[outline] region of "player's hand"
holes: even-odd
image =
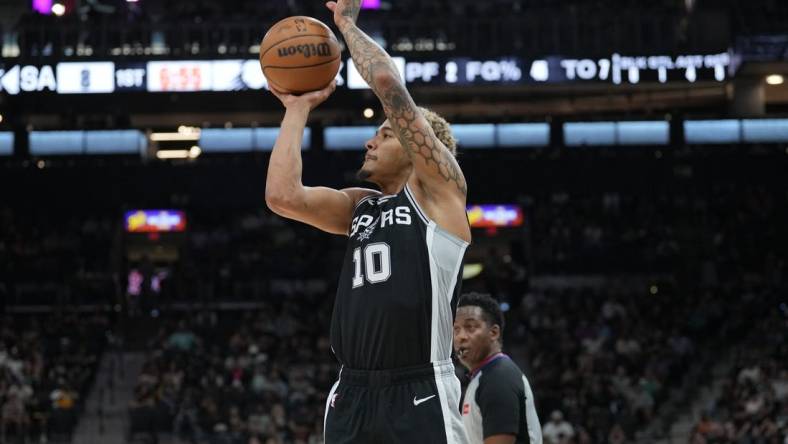
[[[326,3],[327,8],[332,11],[335,24],[340,30],[344,30],[346,26],[355,24],[359,15],[361,0],[339,0],[335,1],[330,1]]]
[[[296,108],[306,109],[308,111],[312,110],[327,99],[335,90],[336,86],[336,81],[332,81],[329,85],[322,89],[298,95],[277,91],[273,85],[269,85],[270,92],[277,97],[287,109]]]

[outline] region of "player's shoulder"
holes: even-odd
[[[355,207],[357,207],[365,201],[376,198],[382,196],[382,192],[372,189],[357,187],[349,188],[342,189],[342,192],[349,196]]]

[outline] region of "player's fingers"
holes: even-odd
[[[269,91],[278,98],[282,99],[281,98],[285,95],[285,93],[276,89],[276,87],[271,84],[269,84]]]
[[[330,2],[326,2],[326,7],[334,13],[337,3],[333,1],[328,1]]]
[[[281,100],[282,98],[280,94],[272,88],[269,88],[270,93],[279,99]]]
[[[334,90],[335,86],[335,81],[333,81],[320,90],[316,91],[319,96],[326,97],[331,94]]]
[[[317,91],[316,97],[318,101],[318,102],[322,102],[326,100],[330,95],[330,91],[324,89],[318,92]]]
[[[336,81],[332,81],[324,90],[324,95],[326,98],[332,94],[335,90],[336,86]]]

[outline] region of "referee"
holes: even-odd
[[[535,407],[533,394],[528,381],[516,364],[506,355],[501,352],[504,323],[502,312],[497,302],[488,295],[471,294],[462,296],[459,302],[454,323],[454,347],[459,360],[470,372],[470,381],[464,396],[461,413],[471,443],[486,444],[509,444],[519,443],[542,444],[541,428]]]

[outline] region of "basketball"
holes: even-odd
[[[264,36],[260,46],[260,61],[263,73],[270,85],[283,92],[297,94],[318,90],[328,85],[337,75],[340,65],[340,46],[333,32],[322,22],[313,18],[304,16],[293,16],[284,19],[273,25]]]

